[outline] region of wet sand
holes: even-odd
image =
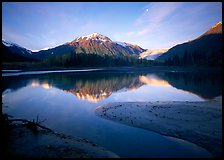
[[[96,109],[96,114],[100,117],[120,123],[131,126],[141,128],[152,131],[162,135],[174,137],[185,140],[189,142],[193,143],[205,149],[211,153],[215,157],[222,157],[222,97],[217,97],[216,99],[208,101],[202,102],[175,101],[166,101],[162,102],[158,101],[150,102],[121,102],[111,103],[100,106]]]

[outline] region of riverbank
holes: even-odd
[[[162,102],[158,101],[152,102],[121,102],[111,103],[100,106],[96,109],[96,114],[100,117],[113,121],[127,125],[135,127],[141,128],[155,132],[162,135],[169,136],[181,139],[188,141],[208,150],[214,157],[222,157],[222,97],[218,97],[213,100],[202,102],[175,101],[166,101]]]
[[[73,70],[92,69],[100,69],[108,71],[133,71],[137,72],[152,71],[152,72],[159,71],[163,72],[165,71],[184,72],[221,72],[222,70],[222,68],[208,67],[182,66],[155,66],[145,67],[133,66],[129,66],[109,67],[111,66],[105,67],[106,66],[99,67],[101,66],[95,67],[53,67],[35,66],[36,65],[27,67],[23,66],[23,65],[18,67],[18,64],[3,63],[2,70],[18,70],[22,72],[27,71],[46,71],[65,70]],[[27,63],[23,64],[26,65],[26,64]]]
[[[25,124],[20,122],[13,122],[6,121],[2,119],[2,127],[4,132],[1,134],[3,139],[2,146],[1,154],[2,158],[7,158],[5,159],[12,158],[119,158],[115,153],[111,152],[100,146],[84,138],[70,136],[60,133],[55,132],[47,128],[40,128],[33,123],[29,122]],[[21,121],[25,122],[26,120]]]
[[[40,74],[53,73],[57,73],[62,72],[60,73],[73,72],[95,72],[100,73],[98,72],[109,73],[107,72],[114,73],[142,73],[140,74],[151,73],[168,72],[172,72],[181,73],[179,72],[186,73],[216,73],[221,74],[221,68],[205,68],[179,67],[169,67],[159,66],[156,66],[152,67],[106,67],[92,68],[94,67],[88,68],[44,68],[40,69],[36,68],[23,69],[19,70],[11,69],[2,69],[2,76],[14,76],[25,75]]]

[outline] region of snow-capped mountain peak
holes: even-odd
[[[218,26],[218,25],[222,25],[222,22],[218,22],[213,26],[211,27],[214,28]]]
[[[90,54],[92,53],[100,55],[120,56],[136,56],[136,57],[142,52],[146,50],[144,49],[139,46],[130,44],[130,43],[115,41],[113,41],[109,38],[99,33],[95,33],[97,32],[87,35],[78,37],[74,40],[70,42],[69,42],[65,44],[75,48],[76,53],[85,53]]]
[[[103,42],[107,41],[111,41],[109,38],[101,34],[94,32],[96,33],[94,33],[84,36],[79,37],[74,40],[77,42],[85,40],[91,40],[89,39],[94,40],[95,40]]]

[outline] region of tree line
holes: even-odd
[[[49,58],[45,58],[45,59],[41,61],[41,65],[51,67],[59,66],[62,67],[98,67],[109,66],[107,67],[114,66],[151,66],[152,64],[152,62],[147,60],[139,59],[133,56],[124,56],[118,57],[106,55],[107,54],[101,55],[95,54],[77,53],[76,53],[72,51],[69,53],[58,56],[53,56]]]
[[[184,54],[180,55],[175,54],[174,56],[168,58],[163,62],[155,62],[152,64],[157,65],[174,66],[194,66],[211,67],[221,67],[222,65],[222,58],[221,53],[219,54],[217,54],[213,52],[207,53],[203,53],[196,51],[189,53],[186,51],[185,50]]]

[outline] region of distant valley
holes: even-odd
[[[162,48],[164,49],[150,49],[152,50],[149,49],[143,52],[139,55],[139,58],[150,60],[155,60],[156,59],[164,53],[168,51],[170,49],[166,48]]]

